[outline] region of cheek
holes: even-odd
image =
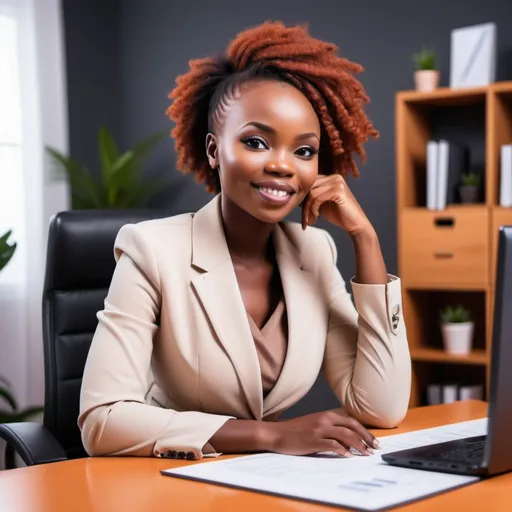
[[[219,149],[219,158],[221,170],[221,180],[228,182],[232,182],[238,179],[246,181],[251,175],[255,175],[260,173],[265,164],[265,152],[260,152],[250,151],[237,141],[224,143]]]
[[[304,194],[307,194],[314,184],[318,176],[318,160],[316,159],[314,160],[301,162],[301,164],[298,168],[298,174],[300,181],[301,188]]]

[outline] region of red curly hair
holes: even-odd
[[[208,191],[216,193],[220,191],[220,183],[217,171],[210,168],[205,149],[205,136],[221,123],[227,100],[233,98],[242,84],[259,79],[274,79],[292,84],[308,98],[319,118],[322,133],[319,160],[320,172],[324,174],[340,173],[345,176],[351,172],[357,178],[359,173],[353,154],[358,154],[362,161],[367,160],[363,145],[369,137],[378,138],[379,134],[365,114],[364,104],[370,102],[362,85],[353,75],[362,71],[362,66],[336,55],[337,47],[333,44],[313,38],[304,26],[286,27],[282,22],[266,22],[258,26],[241,32],[229,45],[224,56],[215,58],[206,58],[189,61],[190,70],[176,79],[176,86],[168,96],[174,100],[166,113],[176,124],[171,132],[178,155],[177,168],[186,173],[196,172],[197,181],[206,185]]]

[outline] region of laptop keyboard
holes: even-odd
[[[486,436],[478,436],[476,437],[467,439],[462,443],[457,442],[457,446],[452,449],[443,451],[443,452],[437,454],[436,458],[449,462],[456,462],[470,465],[477,464],[483,459]]]

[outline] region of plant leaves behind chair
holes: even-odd
[[[130,150],[120,154],[114,138],[107,128],[101,127],[98,133],[98,142],[101,166],[99,179],[95,178],[83,164],[69,157],[50,147],[45,148],[48,152],[66,173],[70,183],[73,209],[129,209],[142,207],[164,183],[159,180],[149,180],[141,178],[144,161],[159,141],[164,138],[166,132],[158,132],[141,140]]]
[[[9,406],[10,410],[4,410],[0,409],[0,424],[18,422],[24,421],[44,411],[44,408],[39,406],[31,406],[21,410],[18,409],[18,405],[14,397],[6,384],[6,379],[0,378],[1,385],[0,386],[0,399],[3,399]]]
[[[16,249],[17,244],[15,243],[9,244],[8,241],[9,238],[12,233],[12,230],[8,230],[0,239],[0,271],[5,267],[12,257]]]

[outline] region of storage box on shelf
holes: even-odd
[[[413,364],[413,387],[410,406],[424,405],[427,385],[437,379],[462,376],[470,383],[483,385],[487,396],[489,378],[498,230],[500,225],[512,225],[512,208],[499,207],[500,165],[500,147],[512,141],[512,81],[496,83],[483,87],[459,89],[441,88],[429,93],[410,91],[399,92],[396,97],[396,158],[398,253],[398,269],[403,285],[404,314]],[[439,138],[466,145],[469,149],[469,169],[482,175],[480,199],[474,204],[453,203],[441,210],[426,209],[426,183],[427,141]],[[444,350],[440,330],[439,310],[446,304],[467,306],[475,323],[473,347],[469,355],[451,355]]]

